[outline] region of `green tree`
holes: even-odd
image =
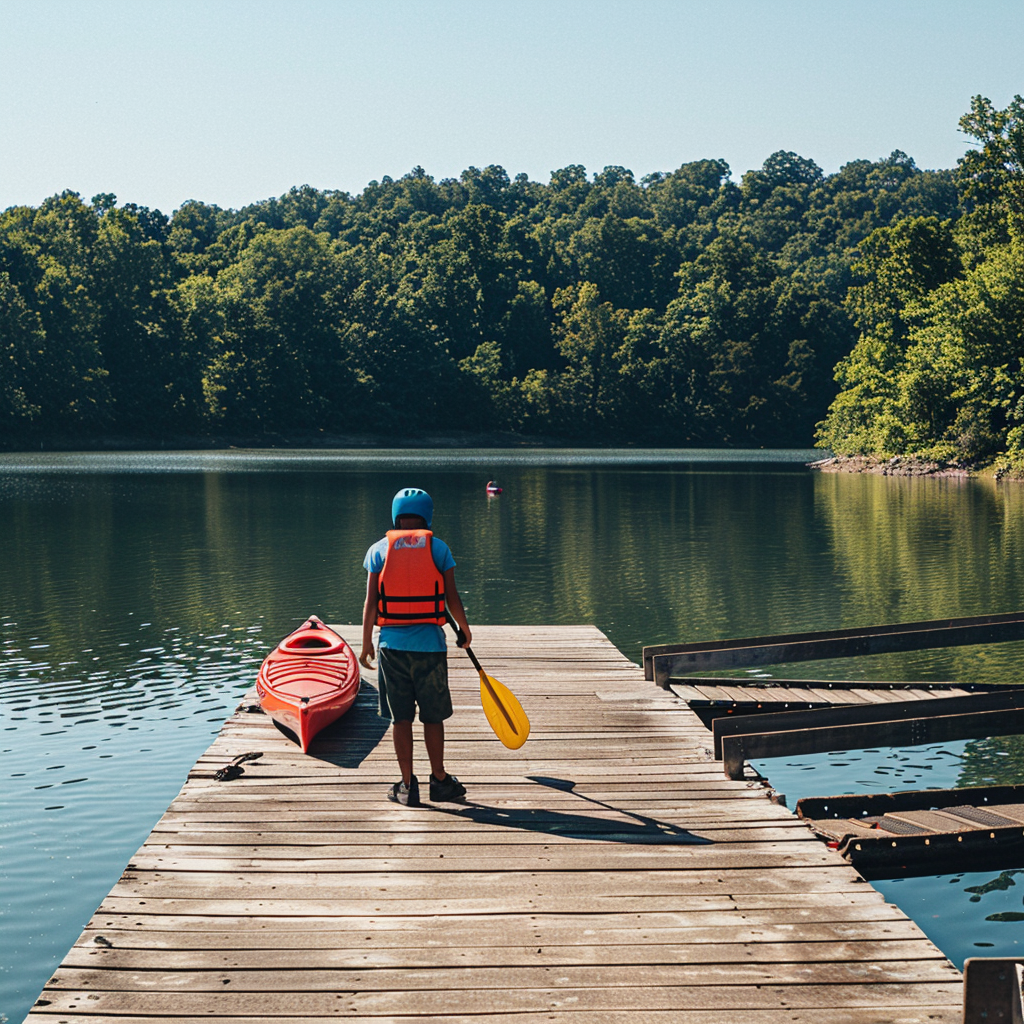
[[[346,323],[339,313],[340,296],[354,284],[346,279],[344,259],[326,234],[316,234],[304,227],[259,233],[243,251],[238,261],[219,273],[215,284],[223,319],[223,353],[207,374],[207,392],[219,394],[226,423],[238,428],[273,430],[318,428],[330,422],[352,423],[356,418],[351,404],[359,395],[358,378],[353,378],[340,340]]]
[[[959,273],[958,253],[949,227],[931,217],[903,220],[892,228],[878,228],[863,244],[861,258],[852,268],[862,283],[850,289],[847,305],[860,335],[852,351],[837,366],[835,379],[841,388],[818,432],[819,443],[840,455],[872,453],[886,456],[906,452],[907,432],[899,411],[899,377],[910,340],[910,331],[929,293]]]
[[[634,309],[665,304],[676,266],[662,244],[661,236],[652,222],[638,219],[624,220],[611,211],[599,219],[589,219],[580,230],[572,235],[567,248],[578,280],[593,282],[604,297],[616,307]]]
[[[554,310],[561,313],[561,323],[557,328],[557,346],[567,365],[561,375],[556,391],[559,403],[563,429],[572,434],[588,436],[603,422],[613,423],[616,415],[619,392],[614,355],[622,344],[629,313],[617,309],[609,302],[602,302],[598,288],[593,282],[585,281],[577,286],[557,291],[553,301]]]
[[[167,289],[173,284],[173,268],[166,249],[160,242],[147,238],[136,216],[115,208],[112,201],[102,207],[92,253],[93,296],[97,311],[95,331],[107,378],[112,426],[137,434],[158,434],[181,427],[176,399],[188,385],[178,377],[173,320],[166,301]]]
[[[431,246],[422,259],[421,285],[415,295],[415,301],[423,306],[446,340],[456,360],[471,356],[482,342],[495,340],[499,336],[501,323],[518,291],[518,277],[522,257],[509,242],[506,219],[501,213],[487,206],[472,205],[446,216],[444,223],[448,235]]]
[[[33,382],[38,360],[44,349],[45,337],[37,314],[29,308],[7,272],[0,273],[0,422],[6,431],[26,431],[40,412],[40,407],[32,401]]]
[[[1018,94],[1004,110],[997,110],[987,98],[978,95],[972,98],[971,110],[959,120],[960,130],[976,142],[978,148],[969,150],[958,162],[958,181],[963,197],[969,202],[982,205],[996,205],[1018,218],[1024,215],[1024,99]]]
[[[815,340],[809,329],[814,296],[785,278],[767,256],[735,234],[720,235],[696,260],[681,267],[679,297],[669,305],[663,323],[660,342],[673,378],[674,405],[680,427],[691,443],[727,443],[737,445],[799,444],[806,420],[804,379],[815,359]]]
[[[988,460],[1007,449],[1014,464],[1019,460],[1024,420],[1024,249],[1019,245],[1006,245],[989,253],[984,262],[963,276],[938,287],[927,299],[911,338],[904,365],[898,375],[899,401],[896,412],[904,426],[908,451],[943,462],[971,463]]]
[[[111,421],[112,411],[99,335],[101,315],[93,269],[93,254],[99,228],[96,212],[83,203],[79,194],[67,191],[42,202],[22,240],[35,260],[31,272],[33,287],[31,304],[38,316],[46,343],[36,365],[37,373],[32,390],[40,410],[38,419],[53,431],[66,432],[79,427],[94,430],[105,428]]]
[[[229,379],[233,354],[226,351],[224,342],[225,328],[224,309],[212,278],[205,274],[189,276],[169,289],[166,300],[170,314],[168,354],[174,368],[169,381],[169,399],[175,412],[176,421],[186,428],[199,429],[221,425],[225,412],[222,398],[227,387],[225,381]]]
[[[555,346],[551,308],[544,288],[534,280],[518,281],[516,293],[508,304],[498,330],[503,361],[509,376],[523,375],[531,369],[555,369],[562,364]]]

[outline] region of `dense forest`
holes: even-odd
[[[102,194],[87,202],[74,191],[0,213],[0,434],[7,448],[57,438],[296,437],[369,434],[401,444],[421,434],[504,431],[590,443],[757,446],[808,445],[816,435],[836,452],[915,453],[971,459],[1024,445],[1024,329],[1019,225],[1024,171],[1020,102],[1000,112],[979,97],[960,126],[978,141],[954,170],[923,171],[902,151],[877,161],[855,160],[828,176],[811,160],[780,150],[735,184],[725,162],[706,159],[636,180],[628,169],[610,166],[590,177],[580,165],[554,171],[545,185],[491,166],[437,182],[422,169],[369,184],[359,195],[304,187],[236,211],[190,200],[170,216]]]

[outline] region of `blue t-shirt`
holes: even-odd
[[[429,622],[402,626],[382,626],[379,632],[378,647],[419,652],[442,652],[446,650],[446,641],[442,628]],[[369,547],[362,566],[369,573],[380,573],[383,568],[388,547],[387,536]],[[438,538],[433,536],[431,553],[436,567],[443,573],[455,567],[456,563],[447,544]]]

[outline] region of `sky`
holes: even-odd
[[[706,157],[727,160],[735,181],[778,149],[794,151],[832,173],[849,161],[904,150],[923,168],[953,167],[969,144],[956,125],[977,93],[1003,108],[1024,88],[1024,0],[574,0],[0,0],[0,210],[72,189],[88,200],[101,191],[169,214],[189,198],[234,209],[304,184],[356,193],[387,174],[396,179],[419,165],[438,180],[492,164],[546,183],[554,169],[581,163],[592,174],[611,164],[630,168],[637,178]]]

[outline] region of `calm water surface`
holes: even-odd
[[[645,644],[999,612],[1024,608],[1024,486],[991,483],[816,475],[802,467],[814,452],[360,452],[345,453],[252,453],[0,456],[0,859],[0,1011],[19,1021],[246,688],[269,647],[313,611],[328,621],[357,622],[362,609],[364,549],[387,529],[391,495],[401,486],[423,486],[436,498],[435,530],[451,544],[471,621],[482,623],[595,623],[634,661]],[[802,795],[1023,781],[1024,743],[1011,739],[778,760],[757,765],[794,802]],[[1018,953],[1024,873],[1006,872],[875,883],[919,922],[950,958]],[[787,667],[787,677],[1020,682],[1021,643]],[[487,500],[482,484],[493,476],[507,489],[499,499]]]

